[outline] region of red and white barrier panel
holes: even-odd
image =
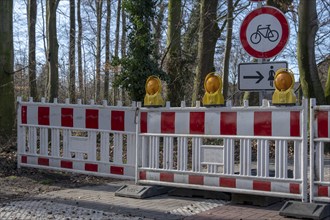
[[[314,137],[317,138],[330,138],[330,117],[330,111],[323,110],[319,110],[314,113],[315,115],[315,121],[316,123]]]
[[[288,137],[301,137],[302,133],[301,128],[301,111],[240,111],[234,112],[204,111],[193,112],[181,111],[147,112],[142,110],[141,114],[140,129],[141,133],[178,134],[222,135],[253,136],[265,136]]]
[[[134,179],[135,173],[135,165],[122,165],[124,164],[119,165],[99,162],[77,160],[71,159],[55,158],[43,156],[21,155],[19,159],[22,166],[32,167],[39,168],[46,168],[58,170],[79,172],[89,174],[105,176],[123,177],[124,178]]]
[[[315,195],[318,197],[325,197],[329,199],[330,199],[330,186],[320,185],[316,187],[315,186],[316,190]]]
[[[180,184],[185,185],[183,186],[194,185],[193,188],[198,188],[214,190],[216,186],[217,187],[221,187],[220,191],[237,192],[245,193],[250,192],[255,192],[255,194],[260,194],[260,191],[282,197],[299,198],[301,197],[301,190],[300,183],[302,182],[291,180],[282,181],[276,180],[259,179],[245,178],[226,177],[212,176],[208,176],[201,174],[176,173],[172,172],[165,172],[145,171],[139,171],[139,183],[149,183],[156,182],[161,185],[171,185],[180,186]]]
[[[58,105],[50,106],[24,105],[24,103],[21,108],[21,125],[31,125],[42,126],[61,127],[81,129],[93,129],[128,132],[135,132],[135,110],[117,110],[109,108],[68,107]]]

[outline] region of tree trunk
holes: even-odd
[[[121,57],[123,60],[126,56],[126,47],[127,49],[126,42],[126,14],[125,9],[123,6],[121,10],[122,20],[122,26],[121,43]],[[126,103],[126,96],[125,89],[123,88],[121,88],[121,99],[124,104]]]
[[[330,65],[328,69],[328,74],[325,88],[325,92],[326,104],[329,105],[330,105]]]
[[[168,85],[168,99],[171,103],[172,106],[180,106],[180,102],[184,99],[184,89],[183,85],[185,82],[182,76],[181,65],[181,0],[170,0],[168,6],[168,21],[167,42],[167,46],[168,54],[167,52],[166,70],[169,77],[170,81]]]
[[[0,133],[2,137],[13,134],[13,129],[15,125],[15,97],[14,92],[13,65],[14,59],[13,36],[13,1],[0,1],[0,18],[1,22],[0,29],[0,89]]]
[[[36,25],[37,5],[36,0],[29,0],[28,5],[28,24],[29,44],[29,85],[30,91],[29,96],[34,98],[36,101],[37,97],[37,92],[36,73],[36,51],[35,53],[36,47],[36,31],[35,29]]]
[[[106,44],[105,48],[106,52],[105,63],[105,72],[104,89],[104,99],[109,101],[109,74],[111,65],[110,60],[110,31],[111,5],[111,0],[107,0],[107,10],[106,29]]]
[[[96,32],[97,37],[96,60],[96,93],[95,98],[97,102],[100,102],[101,100],[101,80],[100,76],[101,60],[101,29],[102,23],[101,25],[102,17],[102,5],[103,1],[101,0],[95,0],[97,16],[97,34]]]
[[[58,97],[59,78],[58,75],[58,43],[57,38],[56,17],[56,11],[58,4],[58,0],[48,0],[47,3],[46,18],[47,16],[47,34],[48,54],[49,70],[48,93],[48,97],[50,102],[51,102],[56,98]]]
[[[81,7],[81,0],[78,0],[77,3],[77,12],[78,30],[77,48],[78,56],[78,72],[79,90],[79,96],[78,96],[81,100],[84,96],[84,80],[82,64],[82,23],[80,5]]]
[[[114,55],[115,59],[119,59],[119,40],[120,42],[119,34],[120,28],[121,6],[122,3],[121,0],[118,0],[117,7],[116,21],[115,38],[115,46]],[[114,87],[114,93],[113,91],[114,99],[113,98],[115,104],[119,97],[119,93],[118,88]],[[116,67],[114,72],[115,76],[116,77],[118,73],[118,68]]]
[[[233,4],[233,0],[227,0],[227,5],[228,9],[227,16],[227,31],[226,44],[223,67],[223,94],[225,101],[228,97],[228,90],[229,84],[228,80],[229,76],[229,64],[231,52],[232,42],[233,19],[233,12],[234,8]]]
[[[153,21],[153,27],[155,31],[154,38],[154,40],[155,44],[153,53],[156,58],[159,58],[160,56],[160,52],[162,36],[162,25],[164,18],[165,13],[166,5],[163,1],[161,1],[157,4],[159,4],[159,12],[157,12],[156,21]],[[178,0],[180,1],[182,0]],[[181,18],[181,15],[180,16]]]
[[[69,70],[70,75],[69,78],[69,96],[72,103],[75,103],[76,101],[75,86],[75,0],[70,0],[70,39],[69,58],[70,63]]]
[[[215,46],[220,33],[219,32],[219,28],[216,21],[217,15],[217,11],[218,1],[201,0],[200,9],[201,16],[200,17],[198,34],[199,34],[197,66],[196,74],[194,82],[194,86],[192,100],[192,105],[194,105],[197,100],[201,100],[204,92],[203,83],[205,78],[207,74],[214,71],[214,60]]]
[[[318,104],[320,105],[326,103],[322,86],[319,78],[318,71],[315,59],[315,39],[316,33],[318,29],[318,21],[316,9],[316,0],[300,0],[298,13],[299,15],[299,21],[297,47],[297,55],[299,71],[300,75],[300,79],[304,97],[309,98],[316,98]]]

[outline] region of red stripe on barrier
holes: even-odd
[[[321,197],[328,197],[329,196],[328,192],[329,194],[328,187],[329,186],[318,186],[318,196]]]
[[[111,111],[111,130],[122,131],[126,130],[125,129],[125,112],[123,111]]]
[[[21,123],[23,124],[27,124],[27,106],[22,106],[21,109]]]
[[[140,121],[140,127],[141,133],[146,133],[148,132],[147,125],[147,119],[148,113],[146,112],[141,112]]]
[[[222,187],[236,188],[236,179],[234,178],[225,178],[221,177],[219,181],[219,186]]]
[[[190,134],[204,134],[205,126],[204,128],[205,120],[205,112],[190,112]]]
[[[174,174],[172,173],[160,173],[160,181],[169,182],[174,182]]]
[[[254,112],[254,135],[259,136],[272,136],[272,113],[270,112]]]
[[[300,194],[300,185],[295,183],[290,183],[290,193],[295,194]]]
[[[51,124],[49,122],[49,107],[38,107],[38,125],[47,125]]]
[[[86,128],[94,129],[98,129],[99,126],[98,121],[98,110],[96,109],[86,109],[86,119],[85,124],[86,122]]]
[[[61,168],[72,169],[73,169],[73,162],[71,161],[61,161],[61,165],[60,163],[61,167]]]
[[[85,169],[86,171],[97,172],[98,170],[98,165],[96,164],[92,164],[86,163],[85,165]]]
[[[146,171],[140,171],[139,174],[139,179],[142,180],[146,180],[147,179],[146,176]]]
[[[73,108],[62,108],[61,111],[61,125],[65,127],[73,127]]]
[[[175,112],[162,112],[161,115],[161,133],[175,133]]]
[[[220,127],[220,134],[223,135],[236,135],[237,133],[237,112],[221,112]]]
[[[271,182],[259,181],[254,180],[253,183],[253,190],[267,191],[271,191]]]
[[[318,137],[321,138],[327,138],[328,136],[328,111],[319,111],[314,113],[317,118],[318,130]]]
[[[293,111],[291,112],[290,113],[290,136],[299,137],[300,135],[300,112],[298,111]]]
[[[21,163],[27,163],[27,156],[22,156],[21,159]]]
[[[203,176],[193,175],[189,175],[189,184],[204,185],[204,178]]]
[[[47,158],[38,158],[38,165],[49,166],[49,159]]]
[[[110,166],[110,172],[111,174],[124,175],[124,168],[123,167],[115,166]]]

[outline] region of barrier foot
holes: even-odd
[[[171,189],[170,187],[156,186],[151,186],[131,185],[123,185],[122,187],[115,192],[115,196],[125,197],[141,199],[147,198],[164,194],[168,193]]]
[[[279,215],[287,217],[303,218],[314,219],[326,219],[330,218],[330,204],[312,203],[305,203],[297,201],[287,201],[283,206],[279,212]]]

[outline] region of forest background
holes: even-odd
[[[0,86],[0,127],[2,135],[8,135],[15,129],[15,98],[20,95],[26,101],[30,96],[37,102],[44,96],[51,103],[56,97],[60,103],[69,97],[73,104],[80,98],[84,104],[93,99],[97,104],[106,99],[110,105],[115,105],[118,100],[122,100],[127,106],[131,101],[143,101],[145,81],[149,75],[157,75],[162,79],[164,87],[163,95],[165,100],[171,102],[171,106],[179,106],[181,101],[186,101],[187,105],[194,106],[196,101],[200,100],[204,92],[203,84],[205,76],[210,72],[215,71],[223,76],[223,93],[226,100],[232,100],[232,105],[240,105],[243,99],[249,99],[250,105],[259,105],[259,94],[255,92],[242,92],[238,90],[238,64],[255,61],[242,48],[239,38],[239,30],[244,17],[258,5],[246,0],[229,0],[225,1],[205,0],[91,0],[1,0],[0,5]],[[290,39],[284,50],[280,54],[268,61],[287,61],[295,74],[297,97],[317,98],[318,104],[330,104],[330,3],[326,0],[267,0],[263,4],[279,8],[286,16],[290,25]]]

